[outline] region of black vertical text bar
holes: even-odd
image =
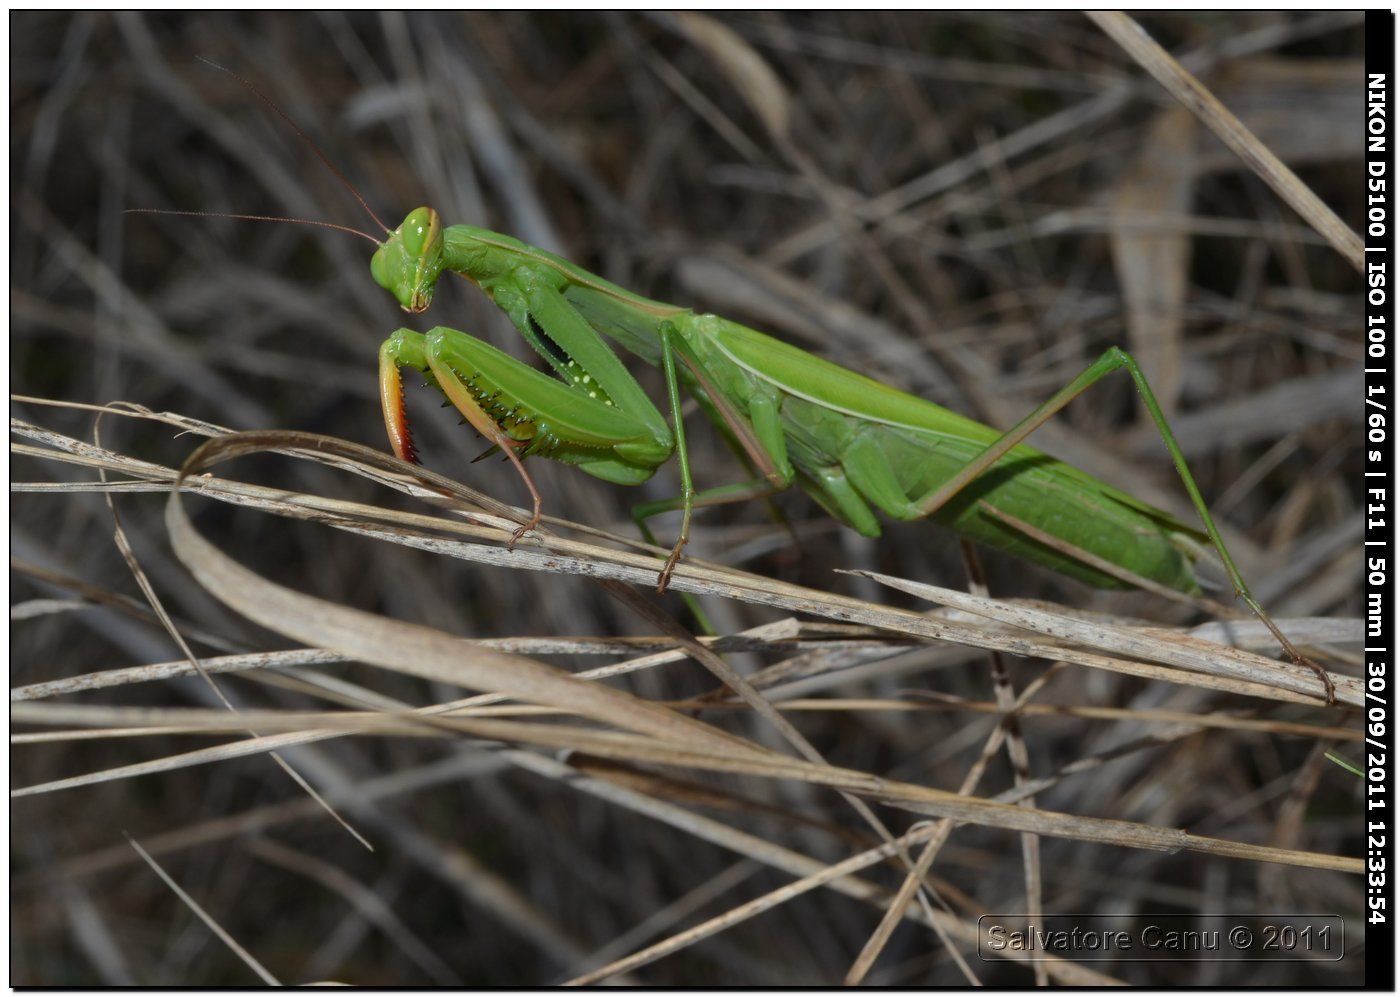
[[[1395,897],[1394,843],[1397,833],[1392,800],[1393,722],[1389,716],[1395,672],[1394,647],[1395,605],[1391,578],[1398,567],[1393,548],[1396,495],[1394,487],[1395,419],[1393,275],[1394,222],[1390,204],[1397,191],[1390,128],[1394,72],[1394,14],[1366,12],[1366,79],[1364,133],[1366,152],[1365,282],[1366,302],[1364,314],[1366,351],[1364,407],[1366,440],[1364,469],[1366,630],[1365,643],[1365,767],[1367,988],[1394,989]]]

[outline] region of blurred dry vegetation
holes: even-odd
[[[1279,617],[1359,617],[1359,274],[1089,21],[1071,14],[428,15],[137,15],[11,13],[11,384],[22,423],[92,443],[95,413],[51,403],[126,403],[232,429],[296,429],[384,447],[374,376],[377,345],[407,318],[369,278],[364,241],[303,226],[123,213],[133,207],[284,216],[375,228],[314,152],[241,83],[194,58],[227,65],[276,101],[391,225],[417,204],[548,248],[643,295],[725,315],[994,425],[1008,426],[1113,343],[1139,354],[1172,413],[1188,457],[1258,596]],[[620,762],[616,771],[542,750],[504,751],[481,733],[426,729],[297,745],[284,758],[376,847],[368,852],[263,753],[23,797],[12,804],[12,984],[249,984],[257,978],[131,852],[120,831],[146,843],[180,885],[282,982],[538,985],[573,977],[768,893],[797,875],[699,825],[710,821],[830,864],[878,841],[833,790],[799,780]],[[1071,713],[1022,716],[1038,808],[1332,856],[1359,852],[1358,782],[1325,760],[1347,714],[1088,668],[1060,667],[1033,699]],[[587,577],[485,566],[194,496],[185,502],[201,534],[268,579],[328,601],[474,638],[656,637],[655,628]],[[12,680],[15,687],[179,659],[113,540],[113,513],[97,490],[52,488],[98,477],[23,430],[11,480],[51,488],[12,495]],[[1353,228],[1363,216],[1361,15],[1263,12],[1139,19]],[[883,655],[817,658],[804,685],[774,681],[768,696],[830,703],[788,716],[834,765],[905,783],[956,791],[998,723],[956,703],[993,699],[985,653],[936,643]],[[1312,911],[1344,914],[1352,944],[1362,933],[1362,879],[1346,872],[1077,840],[1051,831],[1030,861],[1046,913]],[[832,569],[868,569],[958,589],[967,579],[954,538],[924,523],[891,524],[879,542],[853,536],[799,495],[699,513],[691,553],[768,578],[923,611],[928,604]],[[660,985],[832,984],[845,978],[903,877],[895,861],[861,871],[870,892],[815,889],[620,977]],[[1188,519],[1192,513],[1125,376],[1094,389],[1036,437],[1038,445]],[[200,656],[291,647],[206,593],[172,555],[161,488],[113,496],[135,561]],[[349,662],[224,675],[218,686],[243,711],[425,706],[467,694],[447,683]],[[955,925],[1029,908],[1024,838],[983,822],[954,830],[927,879]],[[953,948],[986,983],[1032,983],[1029,968],[977,959],[964,936],[935,937],[915,903],[863,978],[889,984],[963,983]],[[12,747],[14,788],[208,748],[208,735],[148,733]],[[630,491],[539,460],[531,464],[550,515],[631,536],[630,505],[677,494],[674,468]],[[484,445],[415,385],[408,399],[426,465],[510,504],[525,497],[508,464],[470,461]],[[1335,964],[1097,964],[1090,968],[1139,984],[1358,984],[1358,960]],[[1106,595],[989,553],[990,593],[1184,625],[1198,616],[1145,594]],[[313,461],[270,454],[217,467],[213,474],[296,493],[426,511],[377,483]],[[165,421],[104,416],[99,446],[124,460],[177,469],[198,441]],[[184,676],[47,699],[92,708],[220,707],[204,680]],[[431,313],[407,321],[467,329],[526,357],[508,322],[466,281],[446,281]],[[614,682],[639,698],[674,701],[716,690],[711,674],[682,660]],[[691,443],[701,488],[738,480],[734,458],[694,419]],[[710,597],[704,607],[725,635],[783,619],[787,611]],[[732,709],[680,713],[779,749],[768,720]],[[975,795],[990,798],[1012,786],[1011,767],[998,751]],[[812,651],[804,645],[732,658],[746,672]],[[1012,659],[1013,691],[1047,674],[1045,660]],[[1149,709],[1218,719],[1204,729],[1137,717]],[[920,818],[908,809],[880,807],[896,835]],[[570,671],[613,658],[540,654]],[[621,784],[637,794],[620,803],[588,789]],[[664,396],[655,371],[631,364],[654,398]],[[635,590],[689,625],[684,605]],[[1097,719],[1072,712],[1087,704],[1128,711]],[[644,797],[670,809],[667,820],[642,814]],[[139,723],[114,710],[104,728]]]

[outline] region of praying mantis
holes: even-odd
[[[516,540],[540,523],[542,500],[522,460],[533,455],[561,461],[612,483],[639,485],[675,456],[680,467],[681,495],[675,500],[637,506],[633,517],[649,540],[648,518],[664,510],[682,510],[680,533],[657,578],[663,592],[689,538],[695,506],[747,500],[798,485],[838,520],[868,537],[881,533],[876,510],[898,520],[931,518],[967,537],[1100,587],[1143,584],[1195,595],[1201,591],[1191,568],[1199,543],[1214,545],[1237,593],[1295,661],[1313,668],[1334,698],[1329,677],[1290,645],[1249,591],[1226,546],[1148,383],[1129,353],[1111,347],[1078,377],[1004,434],[732,321],[641,297],[554,255],[508,236],[467,225],[445,226],[434,208],[418,207],[378,245],[370,264],[372,277],[410,313],[427,311],[442,273],[463,275],[484,291],[553,370],[555,378],[462,331],[440,326],[423,333],[400,327],[380,349],[380,396],[391,445],[401,460],[417,460],[405,410],[400,367],[421,371],[469,423],[514,464],[533,499],[532,515],[513,535]],[[1105,375],[1123,368],[1132,376],[1205,528],[1203,532],[1021,442],[1063,406]],[[692,481],[681,415],[681,391],[695,398],[713,426],[732,440],[757,474],[749,481],[697,492]],[[622,363],[606,339],[664,372],[670,413],[669,423]]]
[[[1163,513],[1025,445],[997,445],[1003,434],[731,321],[642,298],[559,258],[507,236],[470,226],[443,226],[436,211],[426,206],[411,212],[374,254],[370,273],[410,314],[426,311],[444,270],[468,277],[488,295],[559,377],[552,377],[465,333],[440,326],[423,334],[401,327],[380,349],[380,395],[391,444],[400,459],[417,460],[403,401],[400,366],[419,369],[473,427],[513,461],[530,491],[535,509],[516,539],[539,523],[541,499],[521,459],[538,455],[561,461],[616,484],[640,485],[675,455],[680,463],[681,495],[676,501],[640,506],[634,515],[641,526],[654,513],[680,507],[683,515],[679,536],[658,578],[663,591],[689,537],[690,519],[696,504],[743,500],[798,484],[838,519],[868,537],[881,534],[874,508],[896,519],[936,518],[969,537],[1106,588],[1122,583],[1087,561],[1031,539],[1036,529],[1177,591],[1199,593],[1191,568],[1194,545],[1203,535]],[[734,438],[758,473],[752,481],[699,493],[693,487],[680,412],[681,388],[697,399],[715,427]],[[672,419],[668,422],[619,360],[603,335],[664,372]],[[1126,354],[1111,350],[1099,364],[1132,364]],[[995,474],[975,478],[1001,460]]]

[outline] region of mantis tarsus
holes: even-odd
[[[540,523],[542,499],[522,460],[535,455],[569,463],[612,483],[640,485],[675,455],[680,468],[681,497],[634,508],[634,519],[649,541],[648,519],[661,511],[682,510],[679,536],[657,578],[663,592],[687,542],[694,506],[748,500],[798,484],[836,518],[868,537],[880,535],[876,509],[895,519],[933,518],[970,538],[1100,587],[1144,586],[1196,595],[1201,591],[1191,567],[1199,544],[1207,539],[1217,552],[1237,594],[1269,629],[1290,657],[1316,672],[1331,704],[1335,691],[1326,672],[1298,652],[1255,600],[1229,553],[1145,377],[1128,354],[1114,347],[1005,434],[731,321],[637,296],[552,254],[499,233],[467,225],[444,226],[433,208],[418,207],[392,232],[301,129],[252,84],[233,73],[306,141],[388,235],[384,240],[330,223],[310,223],[352,232],[377,243],[371,274],[410,314],[426,311],[443,272],[457,273],[481,287],[558,376],[552,377],[463,332],[441,326],[424,333],[401,327],[380,349],[380,396],[392,447],[401,460],[417,460],[404,405],[399,367],[415,367],[443,392],[460,414],[515,465],[533,500],[532,515],[516,531],[512,543]],[[1096,381],[1119,368],[1129,371],[1205,527],[1204,533],[1021,441]],[[697,492],[693,486],[681,414],[682,387],[747,458],[755,474],[753,480]],[[604,336],[664,372],[670,413],[669,423],[629,373]]]

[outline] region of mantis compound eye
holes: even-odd
[[[408,255],[416,259],[421,259],[440,239],[441,226],[439,214],[431,207],[420,207],[411,212],[400,227],[400,232],[403,246]]]

